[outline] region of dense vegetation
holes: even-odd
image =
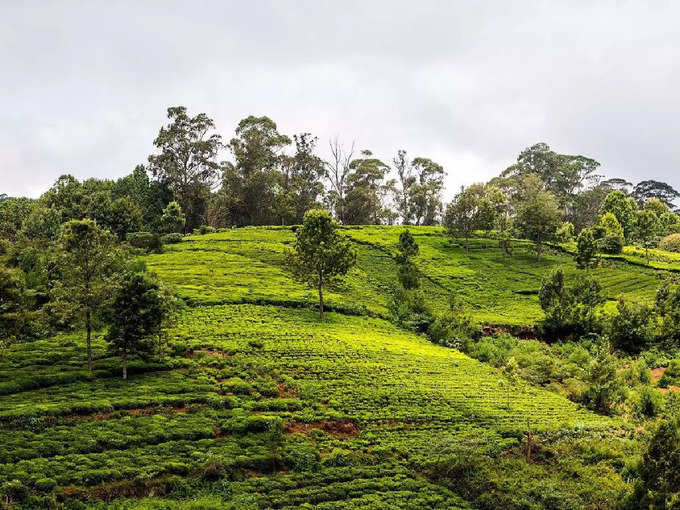
[[[664,182],[644,181],[636,185],[595,175],[599,164],[588,157],[558,154],[542,143],[524,150],[513,165],[490,182],[463,188],[445,208],[442,199],[444,169],[432,160],[398,151],[390,167],[368,151],[355,155],[334,142],[331,162],[315,155],[316,140],[308,133],[288,138],[265,116],[241,120],[231,141],[225,144],[206,114],[191,117],[180,107],[168,110],[170,123],[161,129],[147,165],[116,181],[62,177],[40,199],[6,198],[0,202],[0,458],[0,505],[11,508],[557,508],[671,508],[680,496],[676,466],[680,453],[680,256],[676,249],[680,220],[672,205],[678,194]],[[233,158],[224,164],[218,158],[226,147]]]

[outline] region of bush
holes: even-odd
[[[649,386],[643,386],[642,390],[640,393],[638,402],[636,404],[636,410],[640,415],[648,417],[654,417],[659,415],[663,410],[663,399],[660,393]]]
[[[184,236],[180,233],[168,233],[170,234],[165,234],[161,239],[163,244],[176,244],[181,242]]]
[[[676,359],[672,359],[659,381],[658,386],[663,388],[667,387],[671,385],[677,385],[679,381],[680,377],[680,360]]]
[[[620,299],[617,305],[618,313],[611,318],[609,329],[609,335],[614,346],[629,353],[638,353],[652,343],[655,337],[653,320],[654,314],[651,308],[644,304],[630,302]]]
[[[213,233],[217,230],[213,227],[208,225],[202,225],[197,229],[199,234],[203,235],[206,234]]]
[[[227,469],[221,459],[217,457],[210,457],[199,467],[199,474],[202,479],[210,481],[214,481],[223,478],[227,475]]]
[[[599,241],[599,247],[602,252],[608,254],[618,254],[622,252],[624,245],[624,238],[620,236],[612,235],[607,235]]]
[[[667,236],[662,239],[659,244],[659,248],[663,250],[673,252],[680,253],[680,233],[676,233]]]
[[[150,253],[162,253],[162,241],[160,235],[149,232],[131,232],[127,234],[126,239],[130,245],[136,248],[145,250]]]

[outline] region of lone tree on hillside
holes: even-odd
[[[110,345],[110,350],[121,356],[122,366],[122,378],[127,379],[127,356],[131,354],[143,355],[152,354],[157,344],[153,341],[161,334],[164,324],[172,313],[175,301],[153,277],[143,273],[132,273],[125,276],[120,288],[115,296],[109,321],[109,330],[106,338]]]
[[[109,279],[123,263],[120,252],[115,246],[115,239],[113,235],[101,229],[94,220],[87,219],[83,220],[72,220],[63,225],[60,240],[60,248],[63,254],[59,265],[63,276],[61,283],[54,290],[57,299],[72,304],[83,315],[86,331],[88,370],[92,372],[92,362],[91,339],[93,316],[99,311],[111,290],[113,282]]]
[[[337,224],[326,210],[311,209],[305,213],[302,226],[298,229],[294,246],[294,251],[286,251],[286,257],[293,271],[295,278],[314,286],[318,290],[320,313],[320,318],[324,319],[323,286],[346,274],[356,261],[356,253],[353,249],[349,240],[340,235],[337,231]]]
[[[398,275],[400,281],[405,290],[414,289],[420,286],[418,270],[411,258],[415,256],[419,253],[419,247],[408,229],[399,234],[398,253],[395,258],[399,266]]]

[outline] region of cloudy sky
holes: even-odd
[[[680,2],[529,2],[413,1],[167,1],[0,1],[0,194],[39,196],[62,172],[80,177],[121,177],[147,158],[168,106],[186,105],[191,113],[205,112],[214,119],[221,134],[229,139],[238,120],[250,114],[270,116],[284,133],[310,132],[318,136],[323,155],[329,138],[337,136],[390,161],[398,148],[442,163],[448,172],[446,199],[461,185],[488,179],[513,162],[521,148],[543,140],[560,152],[585,154],[600,161],[605,174],[634,180],[653,178],[680,185]]]

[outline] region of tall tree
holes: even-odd
[[[611,213],[615,216],[623,229],[625,240],[630,241],[634,233],[635,227],[635,213],[637,206],[635,200],[629,197],[623,191],[613,191],[606,196],[601,208],[601,214]]]
[[[347,181],[351,173],[350,165],[354,158],[354,143],[347,149],[335,138],[329,142],[331,158],[325,162],[326,168],[326,177],[329,183],[329,190],[327,194],[327,200],[328,204],[335,216],[341,223],[345,223]]]
[[[133,354],[145,356],[153,353],[157,345],[154,340],[161,335],[164,324],[168,319],[174,307],[175,300],[166,292],[158,281],[145,273],[132,273],[125,276],[116,294],[111,307],[112,311],[109,318],[109,329],[106,338],[110,345],[110,349],[121,357],[122,367],[122,378],[127,379],[127,356]]]
[[[528,197],[525,201],[521,203],[518,209],[515,221],[516,225],[525,237],[531,240],[535,243],[537,258],[540,262],[544,243],[552,239],[562,219],[562,214],[555,196],[550,192],[546,190],[540,190]]]
[[[666,183],[654,180],[646,180],[637,184],[633,189],[632,196],[641,204],[652,198],[656,198],[671,208],[674,208],[674,203],[680,196],[680,192],[676,191],[672,186]]]
[[[23,279],[18,270],[12,270],[0,265],[0,352],[17,338],[24,322],[26,315],[26,297]]]
[[[60,240],[61,259],[59,264],[62,277],[60,284],[54,288],[54,295],[57,299],[72,303],[83,317],[86,331],[88,370],[92,371],[91,335],[93,327],[93,316],[99,312],[112,291],[110,278],[122,264],[120,253],[115,247],[114,236],[103,230],[91,219],[84,220],[72,220],[63,225]]]
[[[660,226],[658,218],[653,211],[647,209],[644,209],[636,211],[636,236],[637,238],[645,249],[645,254],[648,265],[650,262],[649,249],[654,243],[659,234]]]
[[[444,217],[444,225],[447,231],[450,235],[464,239],[464,245],[467,253],[469,250],[469,240],[475,230],[483,228],[488,224],[487,217],[488,212],[493,211],[493,207],[490,201],[484,195],[484,189],[482,185],[477,184],[461,190],[448,205]]]
[[[224,168],[223,174],[222,191],[229,206],[229,218],[235,225],[260,225],[276,223],[277,198],[281,185],[281,176],[280,167],[284,159],[282,152],[291,142],[290,138],[278,132],[276,123],[267,116],[259,117],[249,116],[239,122],[235,132],[236,136],[229,142],[229,147],[235,159],[234,163],[228,163]]]
[[[167,109],[168,118],[172,121],[161,129],[153,144],[159,149],[159,154],[149,156],[149,170],[156,179],[168,186],[181,206],[187,217],[185,229],[190,231],[201,223],[207,200],[219,174],[220,165],[217,159],[219,151],[222,147],[221,136],[214,132],[215,127],[213,120],[203,113],[190,118],[185,107],[179,106]]]
[[[420,286],[419,275],[417,268],[412,260],[419,252],[419,247],[415,240],[407,228],[406,230],[400,233],[399,238],[399,243],[397,247],[398,253],[395,258],[399,266],[398,273],[399,280],[405,290],[415,289]]]
[[[383,201],[386,194],[391,190],[392,184],[385,181],[385,176],[389,170],[388,166],[379,159],[374,157],[371,151],[365,150],[361,152],[361,158],[357,158],[351,161],[349,166],[350,172],[346,179],[344,209],[345,223],[350,224],[381,224],[385,215],[385,207]]]
[[[323,193],[324,189],[322,180],[325,174],[324,161],[314,153],[317,141],[310,133],[303,133],[293,137],[295,145],[295,152],[292,156],[283,158],[282,171],[282,192],[278,200],[283,202],[285,214],[281,214],[283,222],[294,223],[298,224],[302,222],[305,212],[319,205],[319,200]]]
[[[336,222],[327,211],[313,209],[306,212],[304,218],[302,226],[297,230],[294,251],[286,251],[286,257],[295,277],[315,287],[318,291],[320,315],[322,321],[324,318],[324,309],[323,288],[331,282],[345,275],[356,262],[356,254],[349,240],[339,234],[337,230],[338,226]]]
[[[398,213],[401,217],[403,224],[430,225],[436,224],[442,211],[441,195],[443,188],[443,178],[445,174],[442,166],[428,158],[417,157],[409,161],[405,150],[399,150],[393,161],[393,166],[397,176],[397,183],[393,190],[394,200]]]

